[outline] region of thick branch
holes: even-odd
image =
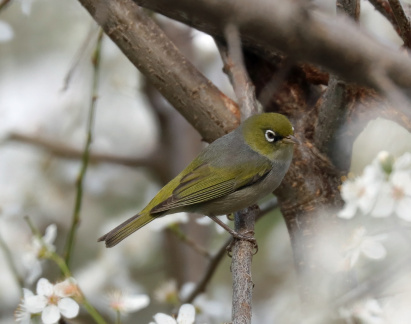
[[[301,2],[276,0],[251,2],[246,0],[230,1],[182,0],[174,1],[171,7],[168,0],[133,0],[138,4],[218,37],[222,37],[225,24],[230,17],[239,27],[243,44],[247,47],[269,58],[279,51],[284,53],[294,60],[305,61],[321,66],[349,81],[369,86],[375,87],[375,82],[371,73],[375,66],[380,66],[396,84],[402,87],[411,87],[411,61],[399,52],[385,46],[373,39],[352,22],[340,17],[330,17],[319,14],[312,15],[301,7]]]
[[[135,4],[130,0],[79,0],[111,39],[115,42],[132,63],[145,75],[160,92],[200,133],[205,140],[210,142],[230,131],[238,125],[239,119],[239,114],[236,104],[222,93],[207,79],[185,58],[157,25]]]

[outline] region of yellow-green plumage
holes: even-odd
[[[218,139],[206,148],[178,175],[161,189],[149,204],[138,214],[127,220],[99,239],[99,241],[105,241],[107,247],[112,247],[140,228],[158,217],[183,211],[202,213],[209,216],[219,215],[234,212],[255,203],[261,198],[271,192],[278,186],[286,172],[291,161],[293,146],[289,139],[293,136],[293,128],[285,116],[273,113],[267,113],[253,116],[248,119],[234,131]],[[277,140],[269,143],[264,135],[267,130],[272,130],[277,135]]]

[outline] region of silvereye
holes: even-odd
[[[179,212],[191,212],[203,214],[209,216],[215,220],[217,215],[229,214],[250,206],[273,191],[278,187],[287,171],[291,162],[293,153],[293,144],[297,143],[293,133],[293,127],[285,116],[275,113],[265,113],[254,115],[243,122],[238,128],[210,144],[178,175],[161,189],[158,193],[142,211],[124,222],[100,238],[99,241],[105,241],[107,247],[113,247],[134,232],[158,217]]]

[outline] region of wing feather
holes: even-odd
[[[151,214],[159,213],[189,205],[198,204],[225,196],[247,186],[255,183],[265,177],[271,169],[271,163],[263,163],[259,166],[255,166],[255,170],[239,170],[231,169],[229,171],[211,167],[207,162],[199,166],[180,179],[180,182],[171,195],[150,210]],[[252,174],[251,178],[248,174]]]

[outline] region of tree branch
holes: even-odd
[[[190,0],[176,0],[171,7],[168,0],[133,0],[138,4],[196,28],[217,37],[222,37],[225,23],[229,19],[235,22],[239,27],[243,45],[266,58],[270,59],[280,51],[295,61],[305,61],[323,67],[348,81],[368,86],[375,87],[375,83],[371,73],[375,66],[380,66],[394,83],[402,87],[411,87],[411,61],[400,53],[380,43],[368,35],[352,22],[340,17],[330,17],[317,13],[313,15],[302,7],[302,2],[284,1],[279,0],[250,2],[246,0],[239,0],[235,2],[225,1],[213,1],[199,0],[194,2]]]
[[[338,160],[341,156],[340,154],[334,155],[334,145],[332,145],[339,130],[342,124],[345,122],[349,104],[353,101],[348,92],[349,86],[337,76],[331,74],[328,86],[319,109],[318,118],[315,130],[314,141],[317,149],[331,158],[335,156],[337,160],[334,160],[334,165],[339,166]],[[356,21],[358,21],[360,12],[360,0],[337,0],[336,4],[337,8],[337,13],[341,15],[346,15]]]
[[[226,72],[229,76],[234,89],[241,112],[241,119],[243,121],[252,115],[258,113],[258,106],[255,93],[255,88],[250,79],[245,68],[244,63],[240,36],[237,25],[228,23],[224,30],[224,34],[227,47],[220,44],[220,53],[225,64],[225,68]],[[233,324],[247,324],[251,323],[252,311],[252,289],[253,287],[251,269],[252,258],[254,253],[254,247],[251,242],[243,240],[234,240],[231,268],[233,279],[232,320]],[[253,206],[235,213],[235,232],[242,234],[246,234],[253,238],[255,219],[259,212],[258,206]]]
[[[242,51],[240,35],[236,26],[232,24],[228,24],[225,28],[224,32],[227,45],[217,40],[217,44],[224,64],[224,72],[228,75],[233,86],[240,109],[243,120],[254,114],[259,112],[255,92],[255,88],[250,79],[245,69]]]
[[[236,104],[222,93],[207,79],[185,58],[157,25],[145,14],[143,10],[130,0],[79,0],[106,33],[119,47],[129,59],[153,84],[160,92],[200,133],[205,141],[210,142],[230,131],[238,126],[239,118],[239,112]]]
[[[388,0],[389,3],[396,21],[398,26],[400,30],[400,35],[404,43],[404,44],[407,48],[411,48],[411,26],[410,21],[405,13],[401,4],[399,0]]]
[[[368,0],[380,14],[382,14],[392,25],[394,29],[401,38],[401,34],[400,29],[395,18],[391,8],[387,0]]]

